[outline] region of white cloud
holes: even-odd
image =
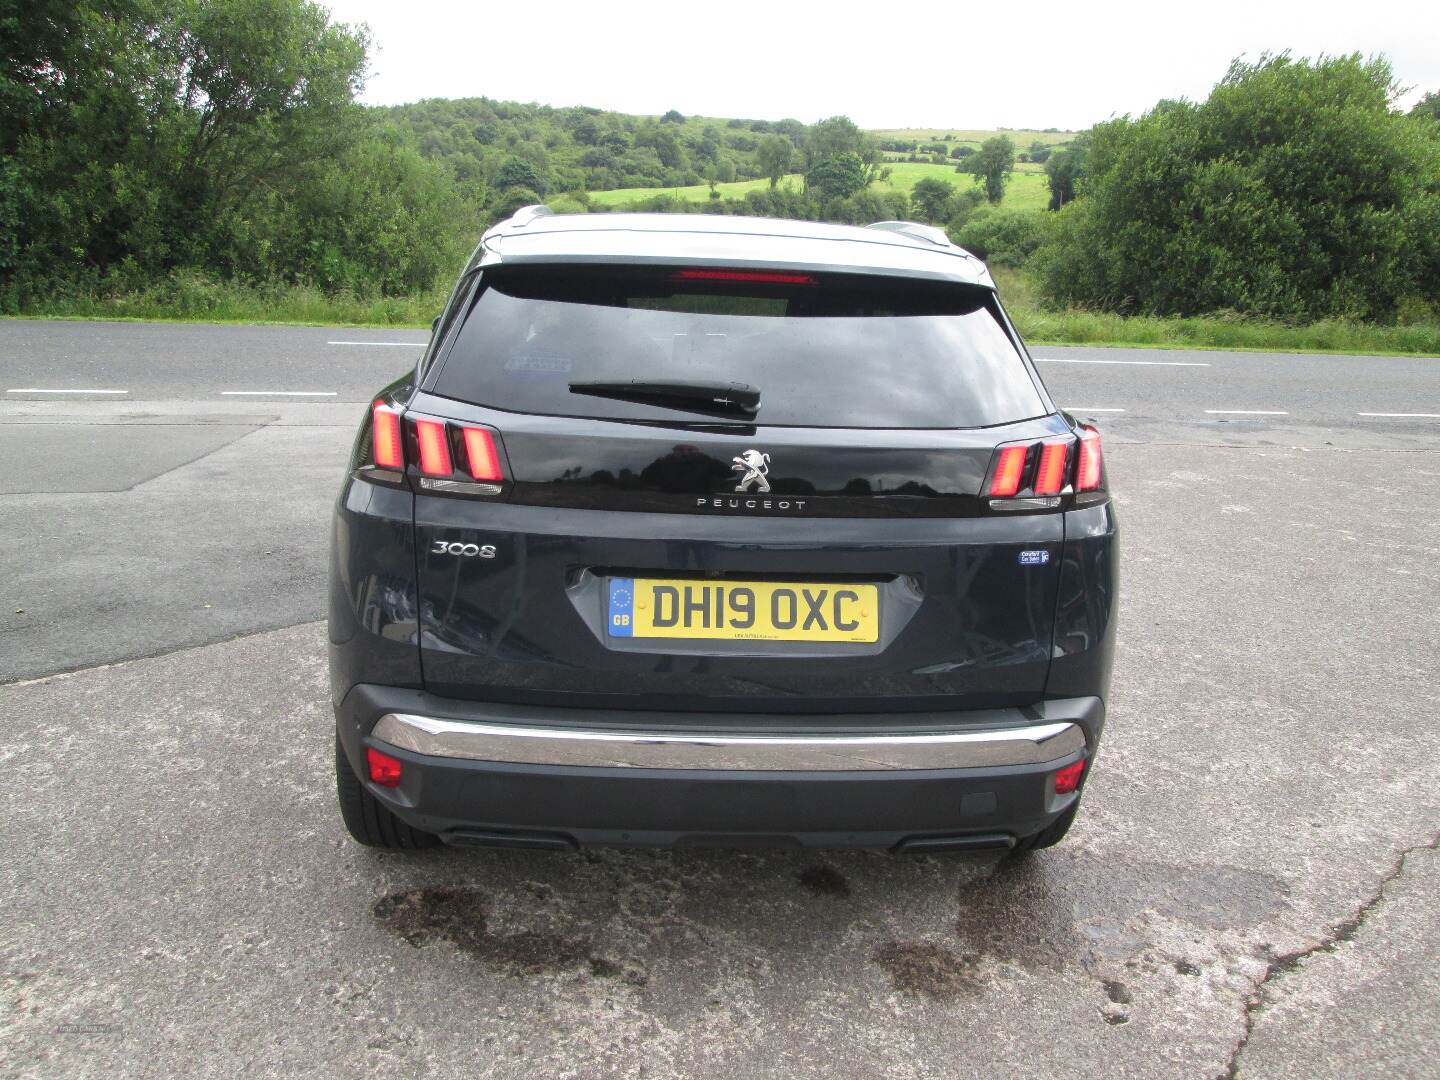
[[[731,6],[636,2],[614,6],[555,2],[530,9],[482,2],[332,0],[327,5],[339,22],[368,22],[374,37],[372,73],[362,100],[386,105],[429,97],[481,96],[562,106],[582,104],[652,115],[673,108],[691,114],[806,121],[842,112],[864,127],[1084,127],[1112,115],[1143,112],[1161,98],[1203,97],[1235,56],[1288,49],[1298,56],[1355,52],[1388,54],[1402,83],[1416,88],[1405,100],[1440,86],[1440,26],[1433,2],[1217,1],[1195,5],[1163,5],[1125,0],[1100,4],[1036,2],[999,6],[910,3],[893,5],[777,4]]]

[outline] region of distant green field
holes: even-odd
[[[926,177],[937,178],[953,184],[958,191],[974,185],[974,180],[968,174],[957,174],[952,166],[898,162],[887,166],[893,171],[889,180],[873,185],[876,190],[896,190],[909,193],[917,181]],[[593,192],[589,196],[593,204],[618,206],[661,195],[671,195],[685,200],[704,204],[709,201],[709,186],[704,184],[677,188],[632,188]],[[1017,172],[1010,179],[1003,205],[1006,209],[1041,209],[1048,205],[1049,195],[1043,172]],[[717,189],[723,197],[740,198],[748,191],[769,189],[767,179],[718,184]],[[801,177],[797,174],[782,179],[781,184],[798,191],[803,183]]]
[[[984,140],[999,134],[1007,135],[1019,150],[1026,150],[1033,143],[1038,141],[1050,146],[1071,141],[1077,132],[1047,132],[1031,130],[1008,130],[940,129],[932,128],[927,129],[893,129],[873,130],[866,132],[877,139],[906,140],[934,143],[945,142],[951,145],[964,144],[978,147]]]
[[[685,187],[654,187],[618,189],[590,192],[591,203],[611,206],[624,204],[661,195],[670,195],[690,201],[709,202],[709,186],[704,184]],[[768,178],[717,184],[717,189],[723,197],[740,198],[749,190],[767,190],[769,186]],[[781,185],[799,190],[802,184],[802,178],[796,174],[781,179]]]

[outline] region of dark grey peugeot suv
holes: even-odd
[[[487,233],[461,276],[417,368],[381,392],[363,423],[335,512],[329,631],[339,799],[345,825],[358,842],[395,849],[448,844],[567,848],[582,844],[871,847],[913,852],[1051,846],[1069,829],[1101,737],[1115,629],[1117,530],[1096,431],[1056,409],[998,300],[985,265],[927,226],[892,221],[861,228],[719,216],[559,215],[531,206]]]

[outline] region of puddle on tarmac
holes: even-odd
[[[892,942],[874,951],[874,960],[890,977],[894,990],[916,993],[941,1000],[950,1000],[979,993],[984,988],[984,979],[978,974],[979,957],[972,953],[961,953],[947,946],[931,942]]]
[[[540,931],[498,934],[488,929],[488,907],[483,893],[473,889],[442,886],[405,890],[382,897],[372,905],[372,914],[379,922],[414,947],[421,948],[445,941],[493,969],[507,975],[531,975],[586,970],[595,977],[618,979],[634,985],[643,985],[647,978],[641,966],[598,953],[587,939]]]

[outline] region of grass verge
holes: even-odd
[[[328,293],[312,286],[271,284],[258,286],[222,282],[189,272],[177,272],[165,281],[141,290],[117,293],[103,293],[57,298],[22,309],[21,317],[61,319],[126,320],[240,323],[252,324],[335,325],[410,328],[428,328],[448,296],[444,290],[398,297],[365,297],[346,292]]]

